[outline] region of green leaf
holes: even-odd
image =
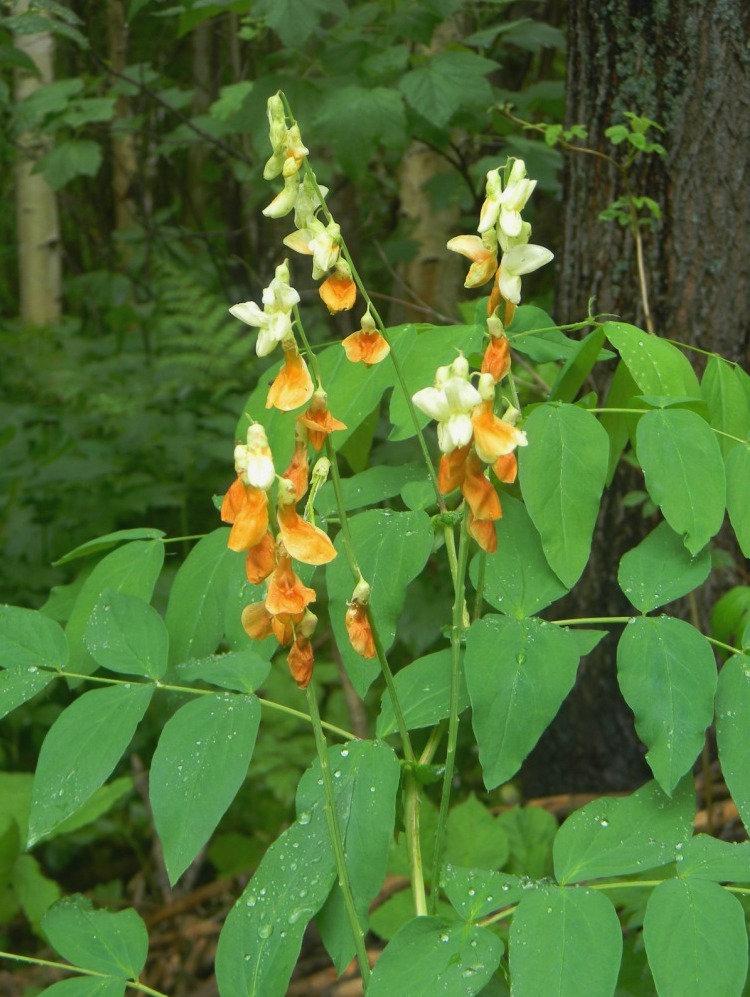
[[[77,811],[107,779],[127,747],[150,702],[153,692],[153,685],[125,685],[87,691],[60,714],[48,732],[40,751],[34,783],[29,824],[29,847],[52,832],[67,818]]]
[[[741,550],[745,557],[750,557],[750,503],[747,498],[750,493],[750,446],[737,446],[727,455],[725,463],[727,491],[727,512]]]
[[[500,814],[498,819],[504,829],[510,845],[510,856],[505,868],[507,872],[537,879],[549,876],[552,870],[552,845],[558,830],[557,821],[552,814],[537,806],[515,807]]]
[[[606,322],[603,327],[610,343],[617,349],[638,387],[642,393],[657,396],[682,396],[697,398],[701,396],[698,380],[688,360],[680,350],[667,341],[628,324],[616,322]]]
[[[618,411],[602,413],[600,423],[608,434],[610,451],[607,475],[607,486],[612,481],[621,455],[627,444],[630,437],[630,426],[636,423],[638,416],[630,416]],[[611,409],[622,409],[641,405],[636,402],[638,388],[622,359],[618,364],[612,377],[606,399],[606,406]]]
[[[576,356],[580,347],[580,343],[564,335],[547,312],[535,306],[522,305],[517,308],[510,326],[506,330],[513,349],[528,356],[533,360],[542,363],[561,360],[567,360]],[[605,359],[612,356],[610,351],[602,350],[597,359]]]
[[[554,716],[573,685],[579,661],[578,645],[569,632],[535,617],[519,621],[506,617],[488,616],[473,624],[469,632],[465,657],[465,675],[472,707],[473,728],[477,740],[485,785],[491,789],[512,778]]]
[[[504,907],[518,903],[524,894],[520,879],[515,876],[482,868],[468,868],[450,863],[444,866],[441,881],[441,885],[453,907],[462,919],[469,921],[476,921]]]
[[[451,683],[452,653],[449,648],[422,657],[401,669],[394,677],[398,698],[409,730],[432,726],[449,715],[449,703]],[[385,737],[397,730],[391,697],[386,689],[381,698],[381,711],[377,721],[377,737]],[[468,694],[462,673],[459,694],[459,715],[469,706]]]
[[[84,635],[90,617],[103,593],[108,590],[123,592],[149,601],[162,566],[164,557],[164,546],[160,541],[146,540],[131,542],[107,554],[93,569],[83,584],[67,623],[66,634],[70,651],[70,670],[90,675],[98,666],[85,645]]]
[[[436,367],[451,363],[459,349],[468,355],[481,349],[484,328],[478,325],[468,325],[439,327],[427,325],[405,325],[391,331],[392,349],[400,364],[409,398],[418,390],[433,383]],[[391,395],[389,417],[393,427],[389,435],[389,440],[402,440],[414,437],[416,432],[404,391],[397,385]],[[417,413],[420,426],[425,426],[430,421],[426,415]]]
[[[429,517],[422,511],[396,513],[389,510],[370,510],[352,517],[349,522],[352,544],[364,577],[371,587],[371,607],[385,650],[389,649],[395,637],[397,622],[405,603],[407,586],[422,570],[432,550],[433,532]],[[366,660],[352,650],[344,624],[346,603],[350,600],[354,585],[343,547],[343,539],[340,532],[334,544],[340,555],[326,567],[326,580],[331,603],[330,614],[336,640],[348,674],[359,694],[363,695],[379,671],[377,663]]]
[[[43,874],[39,863],[32,855],[19,855],[14,867],[10,882],[10,886],[24,913],[37,932],[40,928],[40,922],[48,910],[61,896],[61,889],[58,883]]]
[[[599,359],[605,338],[604,328],[599,327],[585,337],[567,359],[556,379],[549,397],[549,401],[573,402],[578,392],[596,363]]]
[[[219,91],[220,95],[218,99],[214,101],[209,110],[211,116],[222,122],[226,122],[243,109],[246,98],[251,91],[254,85],[252,81],[246,80],[230,85],[222,86]]]
[[[126,990],[126,984],[116,979],[108,978],[94,978],[80,976],[58,982],[40,992],[39,997],[124,997]]]
[[[105,592],[93,611],[84,634],[84,641],[90,653],[100,666],[114,672],[137,675],[157,679],[163,676],[167,668],[169,638],[164,622],[159,614],[144,600],[122,592]]]
[[[179,569],[172,585],[165,620],[169,636],[171,665],[193,658],[199,658],[214,653],[224,633],[226,605],[230,588],[240,588],[245,578],[244,556],[227,548],[229,529],[219,528],[201,539],[195,546]]]
[[[649,782],[628,797],[603,797],[575,811],[563,824],[554,841],[553,852],[555,875],[560,883],[574,883],[583,880],[625,875],[659,867],[675,860],[676,851],[691,837],[695,800],[692,778],[685,778],[670,798],[663,793],[656,782]]]
[[[578,580],[588,560],[599,504],[607,473],[609,446],[607,435],[593,415],[575,406],[543,404],[533,411],[524,426],[530,444],[521,450],[519,458],[519,473],[521,488],[528,512],[540,534],[545,553],[550,566],[568,589]]]
[[[42,174],[49,185],[54,191],[58,191],[77,176],[96,176],[102,161],[102,150],[100,144],[90,139],[72,139],[63,142],[38,160],[32,172]]]
[[[446,825],[445,854],[449,861],[464,866],[473,863],[489,869],[497,869],[505,865],[509,855],[509,846],[508,837],[501,821],[477,800],[473,792],[466,800],[454,806],[450,811]]]
[[[643,927],[644,940],[650,968],[660,997],[739,997],[743,992],[748,966],[748,940],[743,909],[739,900],[715,883],[697,879],[673,879],[660,883],[652,893],[646,909]]]
[[[46,671],[41,671],[34,665],[22,667],[14,667],[0,672],[0,720],[19,706],[33,698],[36,694],[45,688],[54,678],[53,673]]]
[[[611,902],[600,893],[582,888],[573,889],[546,887],[525,894],[514,916],[510,933],[509,955],[514,997],[579,997],[584,991],[587,997],[612,997],[616,989],[622,951],[622,936],[619,921]]]
[[[502,500],[503,517],[497,524],[498,553],[486,557],[483,595],[487,602],[503,613],[521,618],[531,616],[563,596],[568,590],[551,569],[544,554],[541,539],[523,503],[509,496],[503,495]],[[477,585],[482,554],[473,559],[470,568],[472,584]]]
[[[260,705],[257,698],[224,693],[201,696],[185,704],[165,724],[153,756],[150,775],[150,796],[155,826],[163,847],[165,863],[171,884],[176,882],[210,837],[244,781],[252,755],[260,721]]]
[[[254,14],[264,16],[267,24],[279,37],[284,44],[293,49],[301,46],[315,30],[323,16],[330,13],[339,14],[345,13],[346,9],[342,3],[329,0],[259,0],[254,9]]]
[[[654,502],[659,505],[669,525],[684,538],[685,545],[692,554],[697,554],[720,528],[723,520],[726,497],[724,464],[714,433],[703,419],[693,412],[681,409],[665,409],[648,412],[639,421],[636,434],[638,458],[643,469],[649,494]]]
[[[133,528],[135,529],[120,530],[102,536],[78,546],[53,562],[53,566],[59,566],[75,559],[97,553],[118,545],[123,541],[140,540],[155,540],[166,536],[163,531],[152,528]]]
[[[707,404],[710,425],[725,435],[719,435],[718,442],[725,460],[738,445],[737,440],[728,438],[729,435],[746,441],[750,436],[750,403],[741,383],[735,373],[735,366],[717,356],[711,356],[707,364],[701,383],[701,393]]]
[[[413,109],[433,125],[443,128],[460,108],[470,103],[474,105],[491,102],[492,91],[486,76],[497,69],[497,63],[465,50],[445,50],[430,57],[426,64],[407,72],[399,82],[399,87]]]
[[[355,180],[361,178],[380,145],[396,148],[405,146],[407,140],[406,115],[402,96],[398,91],[384,87],[375,87],[371,89],[356,85],[335,87],[325,96],[313,125],[333,151],[346,174]]]
[[[721,840],[706,834],[699,834],[688,841],[676,858],[680,864],[678,870],[681,877],[692,877],[718,882],[730,882],[745,883],[750,882],[750,842],[739,843]]]
[[[42,929],[49,942],[61,956],[73,964],[117,977],[137,979],[145,964],[148,947],[148,936],[145,924],[134,909],[128,909],[114,913],[106,910],[94,910],[89,900],[81,896],[63,898],[49,910],[42,921]]]
[[[711,568],[710,552],[706,550],[694,556],[687,551],[681,539],[664,521],[637,546],[623,555],[618,572],[618,583],[632,604],[643,613],[647,613],[686,594],[701,585],[707,577]]]
[[[128,776],[122,776],[96,790],[92,796],[83,805],[56,827],[51,837],[56,837],[60,835],[70,833],[95,822],[99,817],[106,813],[118,802],[133,793],[133,780]]]
[[[251,650],[242,650],[222,654],[210,655],[204,658],[194,659],[179,665],[176,670],[179,679],[190,682],[200,680],[233,691],[244,693],[254,693],[265,681],[270,671],[270,662]]]
[[[384,742],[352,741],[342,747],[328,748],[328,758],[333,777],[336,810],[353,897],[361,925],[367,930],[369,905],[381,888],[385,878],[389,844],[393,834],[396,817],[396,795],[399,783],[400,771],[398,760],[392,749]],[[316,919],[324,943],[339,973],[343,971],[355,955],[355,950],[341,888],[335,883],[331,893]],[[325,797],[320,784],[321,770],[317,761],[300,781],[297,797],[298,818],[315,807],[325,807]]]
[[[746,736],[750,725],[750,657],[743,655],[735,655],[724,664],[719,674],[716,702],[716,739],[724,778],[746,828],[750,828],[750,739]]]
[[[63,670],[68,662],[68,650],[65,634],[58,624],[39,611],[11,606],[0,606],[0,667],[7,669],[23,669],[45,667]]]
[[[703,745],[705,732],[713,717],[713,704],[717,681],[716,664],[710,644],[701,633],[685,621],[664,616],[656,618],[643,617],[632,620],[623,630],[617,652],[618,681],[624,698],[634,713],[637,733],[648,749],[646,758],[660,787],[670,796],[680,779],[691,767]]]
[[[227,917],[220,935],[216,958],[216,974],[221,997],[284,997],[308,922],[325,902],[336,875],[335,865],[323,808],[319,805],[300,813],[297,820],[267,850],[252,878]]]
[[[452,997],[472,997],[479,993],[492,976],[502,957],[503,945],[499,938],[485,929],[472,925],[457,924],[441,917],[422,916],[412,919],[396,933],[376,962],[367,992],[368,997],[394,997],[397,993],[414,997],[438,993],[448,994]]]
[[[344,509],[350,511],[377,504],[389,498],[399,495],[404,487],[413,482],[415,478],[423,474],[423,464],[408,463],[395,466],[381,465],[368,468],[350,478],[341,481]],[[327,482],[317,493],[314,505],[316,512],[325,517],[336,514],[337,508],[334,490],[332,482]],[[434,491],[430,488],[431,499],[435,501]]]

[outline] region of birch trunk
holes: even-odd
[[[35,164],[48,148],[46,140],[37,133],[27,132],[18,136],[18,160],[15,168],[17,228],[19,271],[19,310],[22,323],[27,326],[52,324],[61,317],[61,248],[57,198],[41,174],[32,173]],[[51,33],[29,34],[14,37],[14,45],[32,59],[39,71],[39,77],[18,70],[15,79],[15,99],[19,102],[41,87],[52,82],[54,75],[54,41]],[[28,0],[19,0],[14,9],[14,14],[24,13],[28,6]]]

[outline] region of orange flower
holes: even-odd
[[[471,415],[474,432],[474,441],[477,453],[482,460],[487,463],[494,463],[497,459],[510,453],[518,446],[525,446],[527,442],[526,435],[508,422],[503,421],[494,414],[492,398],[486,398],[474,410]],[[492,375],[487,373],[481,376],[491,379]]]
[[[295,445],[293,454],[290,464],[281,476],[292,481],[295,487],[296,495],[298,502],[305,494],[308,487],[308,479],[309,467],[307,447],[307,441],[308,435],[306,430],[298,421],[295,427]]]
[[[376,330],[372,331],[361,330],[346,337],[341,343],[350,362],[362,362],[369,367],[381,362],[390,352],[390,346],[383,336]]]
[[[319,294],[331,314],[352,309],[356,300],[357,288],[347,265],[338,264],[335,270],[321,285],[319,289]]]
[[[516,481],[517,473],[517,460],[514,452],[498,458],[493,465],[493,470],[500,482],[511,484]]]
[[[486,244],[485,239],[472,235],[463,235],[451,239],[447,244],[448,249],[458,253],[471,260],[472,264],[465,280],[464,286],[468,288],[480,286],[490,280],[496,272],[498,265],[496,249]],[[498,240],[494,239],[495,247]]]
[[[306,689],[312,677],[314,662],[313,648],[309,639],[298,632],[291,647],[287,660],[292,677],[299,688]]]
[[[252,584],[258,584],[267,578],[275,568],[275,543],[273,537],[269,530],[258,544],[248,549],[245,564],[247,580]]]
[[[320,387],[314,394],[310,408],[298,418],[297,422],[308,430],[309,441],[318,453],[321,449],[327,436],[331,431],[347,429],[346,425],[333,417],[330,412],[327,405],[327,395]]]
[[[322,530],[301,518],[295,509],[296,499],[296,491],[292,482],[282,478],[279,482],[277,514],[281,537],[285,548],[292,557],[304,563],[315,565],[327,563],[336,557],[336,552],[330,539]]]
[[[346,627],[351,645],[356,652],[365,658],[371,659],[375,657],[376,653],[371,627],[367,613],[366,606],[355,600],[348,604],[345,620]]]
[[[304,586],[299,578],[293,570],[291,559],[287,553],[279,557],[277,565],[270,578],[265,603],[265,607],[268,613],[275,617],[285,614],[292,616],[303,613],[307,605],[316,600],[316,593],[314,589]]]
[[[241,616],[241,621],[244,628],[248,635],[253,639],[258,640],[262,640],[269,636],[272,632],[272,616],[267,610],[263,602],[259,602],[248,605],[244,609]]]
[[[268,520],[267,497],[264,490],[247,485],[238,477],[227,492],[222,503],[221,514],[222,521],[233,524],[228,541],[228,548],[235,551],[248,550],[261,542],[268,529]]]
[[[468,512],[467,527],[469,533],[482,549],[489,553],[494,553],[497,549],[497,535],[494,521],[490,520],[476,520],[470,511]]]
[[[284,341],[284,364],[269,390],[266,402],[266,408],[275,407],[282,411],[290,411],[306,403],[310,398],[313,392],[313,384],[306,364],[299,352],[296,342],[292,340],[288,343]]]
[[[438,480],[438,486],[441,494],[447,494],[459,487],[463,480],[465,472],[465,462],[469,452],[471,444],[457,449],[448,454],[443,454],[439,465]]]
[[[484,473],[484,467],[477,455],[472,451],[466,459],[464,479],[461,485],[461,489],[475,519],[480,520],[495,520],[501,518],[502,512],[499,498],[496,491]]]
[[[503,324],[506,328],[511,324],[516,310],[516,305],[503,297],[500,291],[499,285],[501,272],[502,267],[498,267],[490,296],[488,300],[487,309],[487,313],[488,317],[493,316],[501,303],[504,303],[504,309]]]
[[[484,354],[480,372],[492,374],[493,379],[496,384],[508,374],[511,365],[509,340],[506,335],[502,334],[496,336],[491,334],[490,339]]]

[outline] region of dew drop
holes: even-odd
[[[270,923],[259,926],[258,933],[261,939],[268,939],[272,934],[274,930],[274,925]]]

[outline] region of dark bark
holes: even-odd
[[[750,49],[750,4],[743,0],[569,0],[567,124],[582,123],[589,130],[588,147],[612,153],[603,132],[628,110],[653,119],[666,128],[660,139],[669,154],[664,160],[651,155],[635,165],[631,177],[633,193],[649,195],[661,205],[663,216],[658,229],[644,232],[644,253],[654,331],[659,335],[719,353],[746,366],[750,355]],[[629,711],[616,686],[616,631],[585,661],[573,693],[525,766],[522,784],[527,795],[566,791],[632,790],[649,776]],[[564,224],[557,264],[556,318],[563,323],[583,318],[590,296],[594,295],[596,312],[613,312],[628,322],[644,326],[634,247],[630,231],[598,219],[599,212],[624,193],[616,170],[598,157],[567,154],[563,188]],[[619,558],[656,524],[644,522],[637,510],[624,509],[621,498],[626,491],[643,486],[633,469],[622,468],[605,496],[594,540],[592,559],[575,593],[554,609],[556,618],[631,614],[632,610],[615,582]],[[594,385],[604,398],[608,373]]]

